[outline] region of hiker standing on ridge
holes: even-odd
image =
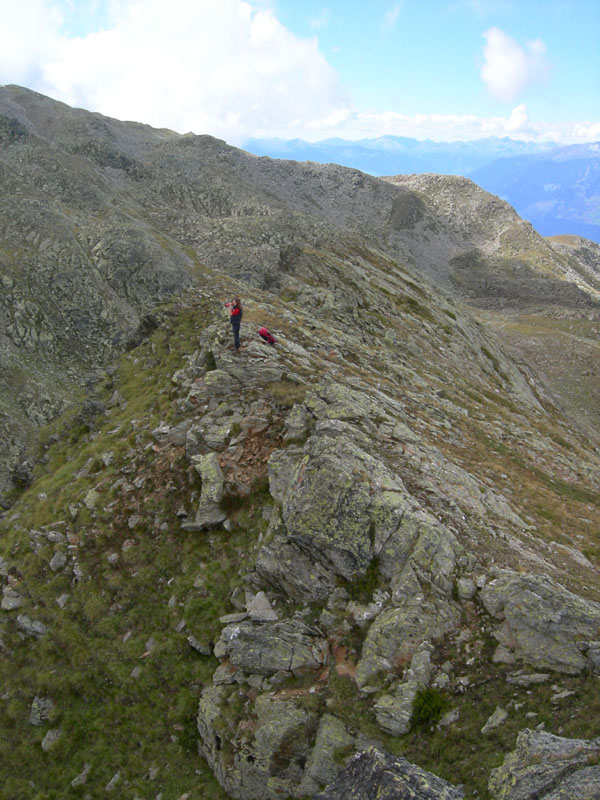
[[[234,347],[236,352],[239,351],[240,345],[240,328],[242,317],[242,305],[239,297],[235,297],[232,301],[225,303],[225,305],[229,312],[234,340]]]

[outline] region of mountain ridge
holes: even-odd
[[[351,141],[336,139],[313,143],[296,140],[248,140],[244,146],[250,151],[260,155],[324,163],[333,162],[347,165],[378,176],[387,176],[403,173],[439,173],[466,176],[488,191],[501,197],[509,203],[543,235],[581,235],[598,242],[598,189],[595,174],[597,143],[562,146],[552,142],[539,144],[515,140],[494,138],[452,143],[413,140],[399,137],[382,137],[378,139]],[[579,163],[585,160],[585,168]]]
[[[339,235],[360,237],[414,263],[430,279],[484,307],[500,302],[528,306],[530,295],[541,301],[551,284],[535,282],[536,269],[560,277],[578,274],[580,260],[543,242],[508,207],[458,178],[453,190],[448,179],[402,179],[397,190],[362,173],[335,166],[296,165],[249,156],[213,138],[182,135],[137,124],[121,123],[60,104],[16,86],[1,91],[7,131],[15,119],[32,138],[10,134],[4,152],[4,218],[11,223],[5,229],[3,280],[11,283],[5,299],[5,364],[3,389],[8,399],[21,380],[25,380],[24,390],[8,404],[14,410],[3,420],[11,464],[26,475],[36,426],[64,407],[81,366],[74,367],[63,391],[47,370],[56,358],[67,367],[75,353],[88,371],[116,346],[139,340],[147,310],[193,280],[192,275],[205,267],[221,269],[267,288],[287,279],[284,272],[299,246]],[[12,356],[23,344],[36,365],[46,399],[39,404]],[[28,270],[27,282],[39,292],[43,284],[47,307],[62,311],[52,319],[36,301],[31,289],[21,285]],[[486,238],[485,225],[476,220],[487,215],[496,227],[495,236]],[[45,270],[39,271],[36,240],[43,241]],[[573,287],[569,288],[575,304],[590,302]],[[11,167],[11,158],[18,158],[21,146],[32,154]],[[11,484],[10,472],[4,467],[4,491]],[[26,192],[39,197],[33,210]],[[452,195],[464,197],[453,210]],[[430,204],[438,193],[444,206]],[[296,220],[302,220],[303,231],[299,238]],[[10,265],[18,257],[21,273]],[[21,193],[24,209],[16,215]],[[88,343],[73,345],[75,335]],[[479,235],[475,249],[468,238]],[[113,191],[121,198],[114,206]],[[84,359],[87,347],[93,360]],[[34,137],[36,123],[43,127]],[[45,354],[37,359],[35,347]],[[81,261],[89,266],[78,272]]]
[[[16,744],[0,755],[4,788],[21,799],[105,794],[261,798],[314,796],[327,791],[371,746],[422,787],[429,769],[440,792],[512,800],[511,775],[549,747],[569,764],[568,792],[600,779],[597,767],[571,760],[575,750],[594,757],[600,648],[599,548],[600,496],[597,426],[598,250],[580,239],[546,242],[504,203],[467,180],[428,175],[382,181],[345,167],[302,165],[250,156],[210,137],[183,136],[68,110],[27,90],[0,88],[0,180],[5,188],[0,263],[5,294],[0,309],[0,357],[22,373],[4,378],[16,405],[2,410],[18,421],[24,386],[41,448],[0,520],[2,737]],[[238,293],[243,299],[242,350],[234,353],[223,301]],[[51,391],[63,384],[63,414],[39,406],[42,365]],[[535,796],[549,796],[565,777],[551,773],[535,783]],[[583,371],[572,350],[590,366],[589,384],[569,379],[569,368]],[[255,333],[264,324],[279,342],[270,348]]]

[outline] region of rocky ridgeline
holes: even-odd
[[[74,391],[81,396],[113,354],[140,341],[154,323],[149,310],[207,275],[207,268],[241,278],[250,285],[284,293],[290,278],[322,279],[313,262],[306,276],[305,253],[315,249],[336,252],[352,239],[357,252],[366,245],[482,308],[525,308],[551,304],[596,314],[589,292],[597,292],[597,266],[586,245],[576,251],[555,248],[543,240],[505,204],[462,179],[437,176],[401,177],[391,183],[334,165],[301,164],[254,157],[211,137],[185,135],[117,121],[66,106],[25,89],[12,86],[0,88],[0,191],[3,226],[0,233],[0,355],[2,359],[0,425],[4,445],[0,463],[0,494],[29,480],[36,432],[71,403]]]
[[[440,655],[439,644],[462,633],[466,612],[498,640],[493,661],[571,675],[589,671],[600,674],[600,604],[572,593],[539,568],[541,560],[517,541],[529,528],[504,496],[482,487],[476,477],[445,458],[419,429],[424,417],[406,411],[419,394],[401,382],[397,389],[370,384],[368,367],[353,380],[341,382],[334,367],[323,364],[321,381],[308,385],[305,398],[284,418],[284,447],[273,450],[268,460],[270,494],[276,505],[252,567],[245,576],[246,592],[234,599],[239,610],[222,618],[224,626],[213,652],[222,661],[200,701],[198,723],[203,753],[227,792],[239,798],[313,795],[340,772],[339,752],[354,752],[382,742],[346,725],[328,709],[330,673],[352,680],[360,696],[373,698],[371,710],[382,733],[397,737],[410,732],[416,699],[429,688],[456,692],[462,679]],[[243,402],[246,393],[281,379],[304,385],[299,366],[311,356],[297,344],[274,351],[252,343],[240,356],[219,353],[210,342],[215,333],[209,329],[195,363],[205,363],[209,352],[217,368],[193,379],[193,399],[209,409],[201,427],[187,431],[203,486],[195,516],[183,526],[198,531],[223,523],[226,517],[219,504],[225,485],[236,481],[236,458],[243,450],[243,436],[225,447],[224,434],[252,410]],[[493,564],[495,545],[479,542],[480,558],[471,540],[475,529],[480,537],[505,537],[529,563],[523,572]],[[426,502],[420,502],[401,479],[404,474],[423,479],[434,467],[439,472]],[[507,679],[527,685],[547,675],[516,672]],[[370,586],[362,602],[350,598],[354,587],[369,576]],[[360,647],[353,650],[341,644],[352,630],[359,633]],[[231,699],[242,697],[243,711],[231,714]],[[313,371],[320,373],[318,359],[312,354]],[[442,791],[417,797],[446,797]],[[431,512],[444,503],[446,514]]]
[[[43,473],[2,518],[3,662],[7,724],[38,730],[56,792],[69,784],[54,762],[73,760],[68,779],[74,791],[148,793],[157,768],[139,760],[151,733],[135,731],[131,746],[101,755],[76,735],[78,714],[93,731],[113,699],[118,728],[150,704],[170,719],[180,668],[194,702],[160,740],[176,746],[187,723],[204,757],[228,796],[243,799],[350,795],[358,784],[366,795],[447,799],[482,792],[508,800],[598,792],[597,740],[578,741],[577,716],[585,716],[600,670],[600,593],[597,582],[600,466],[595,439],[580,436],[524,362],[518,365],[459,300],[497,310],[505,299],[524,311],[536,286],[536,302],[554,307],[558,296],[593,322],[597,313],[592,283],[564,281],[571,254],[558,255],[507,207],[466,182],[425,175],[389,184],[351,170],[259,160],[207,137],[181,136],[78,112],[14,87],[0,90],[3,125],[2,178],[10,183],[12,218],[27,221],[4,237],[2,275],[11,297],[4,307],[3,358],[13,367],[5,419],[19,421],[28,388],[45,362],[48,382],[67,395],[86,369],[133,347],[123,364],[145,373],[128,395],[112,366],[103,376],[108,394],[73,434],[52,435],[43,457],[56,473]],[[439,744],[467,737],[472,713],[488,759],[474,766],[471,748],[448,763]],[[222,302],[237,291],[244,299],[243,350],[233,353]],[[46,412],[34,420],[42,394],[36,394],[29,418],[39,424],[56,412],[56,389]],[[62,292],[59,315],[49,313],[43,289]],[[146,309],[175,293],[178,304],[145,318]],[[229,547],[231,573],[209,582]],[[255,335],[264,323],[279,342],[271,348]],[[554,734],[543,732],[546,718],[561,720]],[[514,750],[490,777],[490,762]],[[177,319],[194,320],[175,340]],[[160,554],[170,572],[151,571]],[[85,651],[102,646],[102,664]],[[164,379],[173,351],[179,360]],[[551,752],[552,768],[537,768]],[[30,370],[18,385],[15,369]]]
[[[103,555],[115,567],[136,544],[132,531],[161,536],[174,526],[192,537],[226,536],[235,524],[235,498],[251,497],[259,481],[268,476],[268,492],[254,513],[268,520],[268,527],[251,543],[213,642],[191,616],[173,632],[203,658],[217,658],[211,676],[198,693],[197,728],[202,754],[229,795],[238,798],[340,796],[348,784],[423,798],[459,798],[462,791],[389,752],[390,744],[411,736],[425,696],[451,698],[443,724],[451,730],[462,714],[452,698],[469,696],[471,682],[465,662],[450,657],[450,644],[478,656],[491,678],[524,689],[554,680],[556,703],[569,696],[560,679],[600,673],[600,601],[592,599],[598,571],[580,551],[547,542],[536,530],[516,483],[501,491],[468,455],[479,435],[490,433],[529,454],[536,467],[597,486],[598,456],[574,437],[568,447],[554,445],[543,432],[558,422],[544,410],[530,384],[480,327],[452,305],[436,307],[427,291],[376,252],[364,251],[359,259],[328,255],[329,286],[294,285],[294,302],[247,289],[241,351],[233,353],[225,313],[212,322],[227,288],[225,283],[194,295],[205,321],[197,347],[172,376],[174,419],[151,430],[157,463],[171,463],[169,454],[182,451],[201,488],[171,498],[172,515],[145,522],[143,507],[109,522],[121,541]],[[82,546],[100,511],[120,508],[101,480],[64,511],[63,523],[23,532],[33,553],[48,558],[48,576],[71,576],[73,588],[56,596],[55,610],[35,603],[35,577],[13,544],[22,524],[18,504],[7,521],[13,546],[3,562],[7,647],[34,648],[59,631],[73,593],[102,580]],[[45,731],[41,747],[51,755],[67,734],[55,720],[69,711],[39,690],[32,699],[30,723]],[[598,785],[597,768],[573,757],[578,745],[553,739],[570,786]],[[152,478],[129,465],[110,489],[130,498]],[[520,412],[489,417],[494,402],[484,403],[485,394],[518,400]],[[515,709],[498,707],[482,735],[503,725]],[[335,272],[343,262],[346,270],[344,305],[337,301]],[[270,348],[254,332],[265,321],[279,342]],[[350,718],[340,702],[340,685],[362,714]],[[72,780],[93,783],[93,767],[89,762]],[[501,769],[495,772],[489,786],[513,786]],[[404,287],[403,302],[391,304],[389,286]],[[530,797],[494,787],[491,797]],[[101,457],[105,467],[114,466],[115,453],[107,448]],[[313,253],[305,262],[319,268],[326,253]],[[490,635],[496,644],[484,659],[480,647]],[[114,407],[124,404],[117,384],[111,389]],[[516,754],[504,769],[523,769]],[[555,772],[539,784],[557,786]],[[386,308],[386,324],[379,327],[379,308]],[[76,521],[86,512],[92,519],[82,527]],[[134,450],[129,456],[131,465],[144,457]],[[150,638],[145,656],[156,647]],[[155,477],[155,492],[165,491]]]

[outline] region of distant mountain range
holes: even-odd
[[[543,235],[576,234],[600,243],[600,142],[561,147],[540,153],[499,159],[470,173],[469,177],[480,186],[507,201]]]
[[[428,140],[422,141],[404,137],[385,136],[380,138],[354,141],[333,138],[313,143],[299,139],[287,140],[273,138],[249,139],[242,146],[253,154],[300,161],[310,160],[320,163],[336,163],[355,168],[376,176],[429,172],[443,174],[465,175],[500,158],[536,154],[557,147],[555,143],[540,144],[495,137],[473,141],[437,142]]]
[[[300,161],[343,164],[377,176],[404,174],[434,173],[466,176],[488,191],[507,201],[543,235],[575,234],[600,242],[600,143],[560,146],[550,141],[542,144],[496,137],[464,142],[448,142],[420,141],[408,138],[386,136],[380,138],[351,141],[335,138],[312,143],[301,140],[251,139],[244,142],[244,149],[256,155]]]

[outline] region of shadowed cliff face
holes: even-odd
[[[600,668],[600,595],[597,588],[600,475],[597,440],[580,432],[586,420],[561,384],[573,359],[561,366],[562,341],[592,355],[597,347],[596,261],[542,240],[506,206],[466,181],[428,175],[381,181],[352,170],[255,158],[208,137],[182,136],[74,110],[14,86],[0,89],[2,214],[0,329],[5,486],[28,483],[0,521],[2,600],[0,672],[6,706],[0,725],[7,741],[19,730],[18,745],[0,766],[7,791],[24,798],[86,784],[93,795],[120,786],[132,793],[178,797],[194,788],[208,797],[311,797],[333,781],[354,754],[372,745],[441,775],[440,791],[456,794],[444,781],[465,784],[468,797],[485,796],[489,773],[534,718],[568,737],[586,738],[597,720],[595,681]],[[243,298],[242,350],[235,354],[222,301],[238,293]],[[38,431],[63,408],[66,413],[45,430],[35,476],[23,465]],[[535,341],[547,329],[557,357],[542,378]],[[31,783],[13,768],[43,748],[53,759],[33,758]],[[255,333],[265,324],[279,342],[270,348]]]

